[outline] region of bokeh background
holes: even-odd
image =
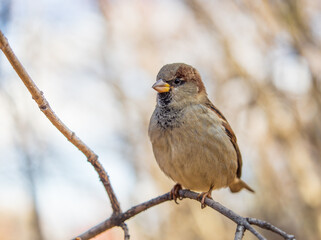
[[[0,0],[0,27],[7,37],[13,49],[54,110],[69,127],[98,154],[108,173],[123,210],[170,190],[173,184],[159,169],[153,156],[147,133],[148,122],[154,108],[156,93],[151,88],[158,70],[166,63],[184,62],[195,66],[202,75],[211,100],[224,113],[237,135],[243,158],[243,179],[256,190],[255,195],[245,191],[233,195],[226,188],[212,193],[215,199],[240,214],[266,220],[301,239],[321,239],[321,1],[315,0],[228,1],[182,0],[178,1],[136,0],[109,1],[105,0]],[[109,201],[96,173],[83,155],[60,134],[43,115],[2,53],[0,54],[0,239],[45,240],[70,239],[107,218],[111,213]],[[169,202],[153,208],[128,221],[132,239],[182,239],[186,240],[209,239],[233,239],[236,225],[229,220],[208,208],[201,210],[198,202],[183,200],[179,205]],[[122,230],[112,229],[95,239],[122,239]],[[268,239],[280,239],[269,232],[263,232]],[[255,239],[247,232],[244,239]]]

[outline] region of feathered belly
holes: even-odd
[[[231,143],[222,129],[214,125],[206,126],[202,125],[190,128],[185,123],[183,126],[159,132],[157,139],[152,140],[154,153],[157,161],[162,171],[176,182],[182,184],[185,188],[202,191],[208,191],[211,186],[214,186],[214,189],[226,187],[234,180],[236,174],[237,164],[235,151]]]

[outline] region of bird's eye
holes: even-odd
[[[180,78],[176,78],[174,81],[175,84],[180,84],[181,83],[181,79]]]

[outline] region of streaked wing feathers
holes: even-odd
[[[218,117],[222,119],[223,123],[223,127],[224,127],[226,132],[229,137],[231,142],[233,145],[237,155],[238,166],[237,171],[237,177],[239,178],[241,177],[242,169],[242,157],[237,143],[237,139],[231,127],[226,119],[222,113],[208,100],[208,101],[206,104],[207,108],[208,107],[218,115]]]

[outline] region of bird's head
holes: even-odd
[[[182,63],[174,63],[165,65],[161,68],[157,76],[156,83],[152,86],[158,93],[158,104],[164,106],[183,107],[188,104],[191,104],[200,101],[201,97],[206,96],[206,91],[203,83],[201,79],[200,75],[196,69],[189,65]]]

